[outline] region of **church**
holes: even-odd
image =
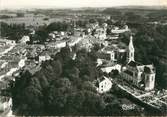
[[[122,77],[123,78],[134,85],[141,89],[146,90],[144,91],[149,91],[154,89],[155,81],[155,69],[153,65],[152,64],[150,65],[144,65],[140,63],[135,61],[134,56],[135,50],[133,44],[133,37],[131,36],[130,38],[129,45],[127,49],[127,63],[123,70],[122,71],[121,75]]]

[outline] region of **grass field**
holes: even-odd
[[[43,19],[47,17],[16,17],[14,18],[0,19],[1,22],[4,22],[8,24],[23,24],[24,22],[25,26],[30,26],[30,25],[34,26],[38,26],[46,24],[47,25],[53,22],[62,21],[64,21],[64,18],[62,17],[52,18],[48,18],[48,20],[45,20]]]

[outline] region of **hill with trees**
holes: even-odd
[[[77,56],[76,60],[72,60],[71,53],[69,48],[62,48],[60,52],[54,57],[54,60],[47,61],[42,64],[42,69],[36,73],[32,75],[28,70],[23,71],[20,75],[16,80],[12,88],[13,108],[16,115],[99,115],[105,107],[104,102],[101,97],[96,91],[95,87],[93,86],[91,82],[98,77],[100,77],[100,75],[96,69],[96,64],[94,59],[92,59],[93,53],[89,53],[84,50],[77,51]]]

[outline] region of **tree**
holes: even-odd
[[[98,22],[94,19],[91,19],[90,18],[89,23],[95,23]]]
[[[166,89],[167,89],[167,72],[165,73],[163,73],[162,78],[162,87]]]
[[[120,115],[124,115],[122,113],[122,109],[119,103],[117,102],[115,103],[111,103],[107,105],[105,109],[103,114],[108,116],[108,115],[112,116],[116,115],[116,116]]]
[[[11,40],[19,41],[23,36],[28,34],[29,32],[30,31],[25,28],[25,24],[9,24],[2,22],[0,22],[1,27],[0,28],[1,32],[1,36],[7,38]]]
[[[82,85],[82,89],[85,90],[90,91],[96,93],[97,93],[96,89],[95,88],[90,81],[84,81]]]
[[[46,100],[47,110],[49,114],[54,115],[58,115],[64,112],[64,109],[67,102],[67,98],[70,93],[71,89],[71,82],[66,78],[61,78],[60,80],[56,80],[53,82],[52,83],[47,90]]]
[[[97,94],[89,91],[86,91],[85,94],[86,99],[84,101],[82,108],[82,115],[90,115],[88,116],[92,115],[90,116],[95,115],[100,115],[100,114],[103,110],[105,106],[104,103],[104,102],[101,97]]]
[[[20,74],[13,86],[13,90],[12,94],[14,107],[14,111],[18,111],[17,115],[75,115],[100,115],[104,108],[104,102],[100,95],[98,95],[95,88],[90,81],[94,80],[96,78],[99,71],[96,70],[96,58],[95,53],[90,53],[84,50],[75,50],[79,54],[76,59],[77,60],[73,60],[68,56],[71,56],[71,51],[69,51],[69,48],[64,48],[55,56],[53,60],[46,61],[41,64],[41,68],[39,71],[32,75],[29,71],[25,71]]]
[[[65,112],[68,116],[70,112],[71,113],[70,116],[71,114],[74,115],[83,115],[81,114],[82,112],[82,108],[84,101],[86,97],[85,98],[84,92],[80,91],[78,92],[77,92],[70,94],[67,100],[67,105],[66,103],[65,110],[67,112]]]
[[[27,104],[27,108],[29,111],[29,115],[38,115],[42,112],[44,104],[43,100],[42,102],[43,96],[42,92],[35,87],[34,86],[30,86],[28,87],[24,90],[24,92],[22,98],[19,100],[22,100],[22,103]]]
[[[24,17],[24,13],[17,13],[17,15],[16,13],[17,17]]]
[[[48,31],[46,32],[57,31],[67,31],[68,27],[70,27],[69,24],[68,24],[64,22],[54,22],[50,24],[49,24],[46,29]]]

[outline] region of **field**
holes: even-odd
[[[32,26],[30,25],[35,26],[45,25],[46,24],[47,25],[53,22],[62,21],[65,21],[63,19],[65,18],[63,17],[58,17],[52,18],[48,18],[44,16],[40,17],[31,16],[27,17],[16,17],[12,18],[2,19],[0,21],[3,22],[7,23],[8,24],[23,24],[24,22],[25,26]]]

